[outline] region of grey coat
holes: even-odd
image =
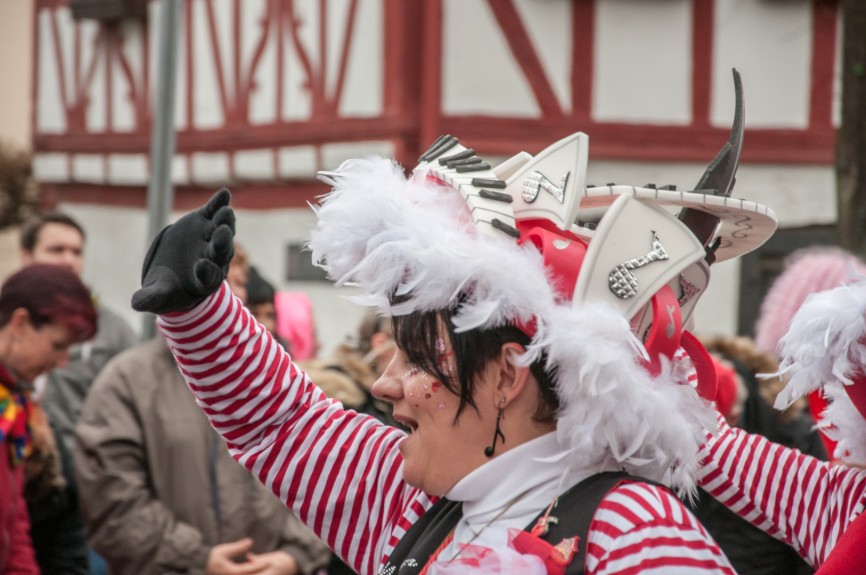
[[[118,355],[103,370],[90,392],[77,427],[76,472],[81,493],[82,508],[91,544],[108,561],[112,575],[181,573],[202,574],[212,545],[252,537],[255,553],[283,549],[294,556],[304,573],[310,573],[328,561],[329,549],[245,469],[230,456],[222,439],[217,435],[194,400],[161,336]]]

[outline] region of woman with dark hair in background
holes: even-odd
[[[90,339],[96,333],[96,313],[88,290],[74,273],[55,265],[33,264],[10,276],[0,288],[0,443],[0,529],[0,573],[39,574],[30,534],[30,522],[23,494],[24,460],[30,450],[30,425],[28,419],[31,412],[26,387],[36,377],[66,363],[69,345]],[[86,550],[83,527],[76,513],[77,525],[54,525],[55,530],[69,542],[80,541],[80,553],[72,553],[86,564]],[[53,553],[70,550],[54,548]]]

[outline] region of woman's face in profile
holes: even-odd
[[[69,330],[63,325],[55,323],[44,324],[37,328],[26,318],[22,318],[21,323],[15,326],[17,339],[13,343],[4,361],[9,369],[20,379],[30,382],[40,375],[56,368],[65,366],[68,360],[68,350],[72,340]]]
[[[461,479],[488,460],[483,449],[489,442],[495,426],[495,409],[490,409],[491,402],[480,399],[491,386],[480,380],[476,386],[476,401],[478,409],[468,406],[457,416],[460,398],[435,377],[410,362],[402,350],[398,348],[386,370],[373,386],[372,391],[377,398],[391,402],[394,407],[394,417],[408,432],[398,447],[403,458],[403,473],[405,482],[432,495],[443,495]],[[437,363],[444,373],[452,374],[456,372],[452,353],[443,342],[440,346],[440,352]]]

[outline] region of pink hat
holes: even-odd
[[[758,319],[755,326],[755,343],[760,351],[777,354],[779,341],[788,330],[792,318],[802,305],[808,295],[851,283],[866,276],[866,265],[854,255],[837,247],[828,246],[820,247],[816,246],[795,251],[785,262],[784,271],[773,283],[762,302]]]
[[[294,361],[309,359],[316,356],[318,345],[313,314],[313,305],[308,295],[301,292],[276,292],[274,300],[277,317],[277,334],[289,343],[289,351]]]

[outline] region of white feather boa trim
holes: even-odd
[[[559,303],[537,249],[507,239],[480,235],[469,218],[465,201],[454,190],[444,190],[419,178],[407,180],[399,167],[387,159],[370,159],[347,162],[329,176],[335,189],[324,197],[309,244],[314,258],[337,284],[357,284],[369,295],[352,299],[391,315],[447,309],[461,292],[470,294],[469,300],[462,303],[453,320],[458,331],[499,326],[510,322],[536,320],[537,333],[520,362],[528,365],[544,351],[557,371],[557,390],[562,406],[558,419],[558,437],[574,465],[591,465],[613,460],[629,472],[670,485],[681,492],[693,492],[698,465],[697,454],[707,429],[716,429],[714,410],[701,400],[688,384],[684,366],[666,364],[660,377],[652,378],[639,362],[646,353],[625,319],[614,308],[596,304],[572,308],[570,302]],[[390,306],[389,294],[413,294],[406,303]]]
[[[866,464],[866,422],[851,402],[844,386],[853,384],[852,375],[866,368],[866,281],[809,295],[792,320],[788,332],[780,341],[781,359],[779,374],[788,379],[787,385],[777,397],[775,405],[776,409],[784,409],[797,398],[820,389],[832,403],[824,413],[825,420],[822,426],[830,437],[838,442],[835,456],[859,464]]]

